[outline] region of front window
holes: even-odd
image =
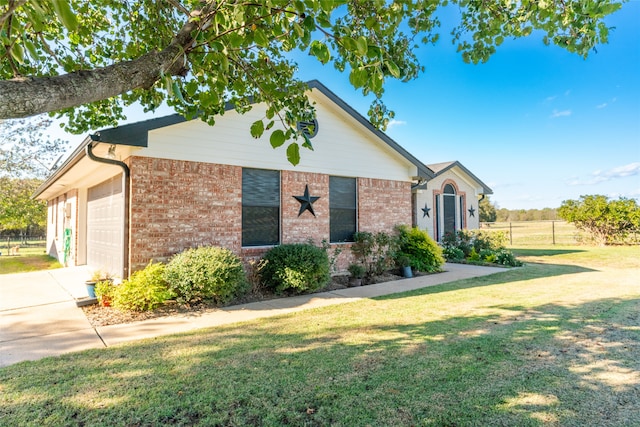
[[[278,171],[244,168],[242,179],[242,246],[278,245],[280,241],[280,173]]]
[[[331,176],[329,181],[330,211],[330,240],[332,243],[343,242],[352,242],[354,233],[357,231],[357,211],[356,178],[335,177]]]

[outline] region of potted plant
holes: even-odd
[[[403,277],[408,278],[414,277],[413,276],[413,275],[411,267],[411,259],[407,256],[403,254],[400,254],[397,258],[397,263],[400,267]]]
[[[88,294],[90,298],[96,298],[95,289],[97,282],[107,281],[112,282],[112,277],[110,273],[101,270],[97,270],[93,272],[93,273],[90,279],[85,282]]]
[[[115,289],[115,286],[112,280],[104,280],[96,283],[95,288],[95,294],[98,300],[101,305],[106,307],[110,306],[112,301]]]
[[[353,263],[348,266],[348,270],[350,274],[349,285],[350,287],[361,286],[362,284],[362,279],[365,273],[365,267],[360,264]]]

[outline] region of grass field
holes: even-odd
[[[25,272],[58,268],[63,266],[56,260],[46,254],[45,241],[32,241],[26,244],[20,244],[19,255],[9,255],[11,246],[12,247],[19,242],[14,241],[7,247],[7,241],[0,241],[0,274],[5,274]]]
[[[584,241],[585,237],[584,233],[580,232],[573,224],[562,221],[520,221],[516,222],[503,222],[485,223],[490,225],[484,229],[502,231],[511,236],[510,245],[513,247],[528,246],[549,245],[555,244],[558,245],[573,245],[578,244]]]
[[[261,320],[14,365],[0,369],[0,422],[4,425],[107,425],[332,426],[640,426],[640,280],[640,249],[636,247],[527,247],[514,249],[527,265],[497,274],[384,297]]]
[[[0,256],[0,274],[6,274],[45,270],[57,268],[61,268],[62,266],[56,259],[47,255],[40,254],[38,255],[30,255],[22,254],[18,256]]]

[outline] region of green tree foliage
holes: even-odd
[[[22,179],[3,177],[0,176],[0,231],[13,230],[28,234],[31,229],[36,229],[43,230],[46,224],[47,212],[46,204],[41,201],[34,200],[30,197],[42,182],[36,179]]]
[[[583,195],[577,200],[567,200],[563,202],[558,212],[561,217],[567,221],[573,223],[579,229],[590,233],[594,240],[601,245],[624,242],[630,232],[640,230],[640,207],[634,199],[619,198],[618,200],[612,200],[602,195]]]
[[[270,142],[275,148],[286,143],[292,164],[298,160],[299,144],[312,149],[310,142],[296,128],[297,121],[310,119],[315,113],[304,93],[307,87],[295,77],[296,65],[290,52],[306,54],[349,74],[349,82],[363,93],[376,96],[369,111],[370,121],[383,129],[393,115],[381,101],[387,79],[407,81],[417,78],[423,67],[416,54],[417,47],[437,42],[442,7],[448,4],[460,12],[460,23],[450,32],[465,62],[484,62],[505,39],[528,36],[534,29],[542,32],[545,43],[553,43],[585,57],[599,43],[607,43],[609,30],[602,20],[620,8],[623,0],[575,1],[537,1],[397,0],[256,0],[252,2],[187,0],[18,0],[0,3],[0,100],[12,100],[0,103],[0,119],[24,117],[50,111],[67,117],[67,129],[79,132],[115,124],[124,117],[123,107],[137,102],[150,111],[165,102],[187,118],[198,117],[212,125],[215,115],[224,113],[227,102],[243,113],[251,108],[251,102],[265,102],[268,108],[264,118],[250,127],[255,138],[270,130]],[[273,127],[278,120],[283,127]]]
[[[479,222],[495,222],[497,218],[497,214],[495,205],[491,203],[488,196],[481,199],[478,205],[479,213]]]
[[[557,209],[553,208],[533,209],[523,210],[525,209],[513,210],[502,208],[496,211],[496,221],[500,222],[513,221],[533,221],[558,220]]]

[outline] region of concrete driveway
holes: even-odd
[[[104,347],[104,343],[88,321],[82,310],[76,306],[75,299],[86,296],[84,281],[89,275],[87,268],[82,266],[61,269],[18,274],[0,275],[0,368],[24,360],[33,360],[79,350]]]

